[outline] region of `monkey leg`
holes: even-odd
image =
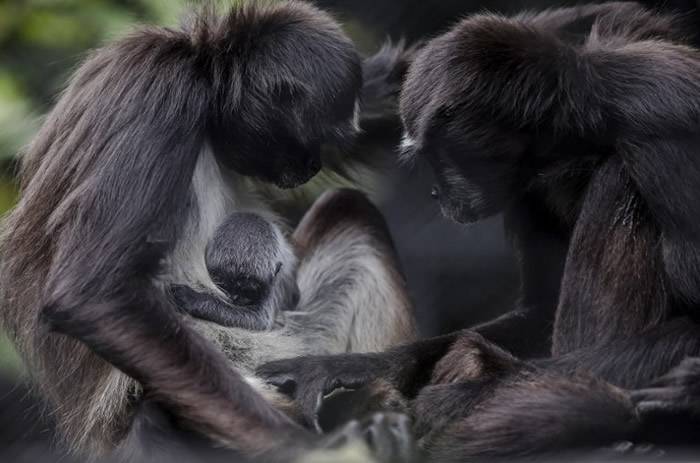
[[[381,214],[362,193],[347,189],[326,192],[308,211],[293,236],[300,258],[298,273],[300,300],[296,310],[284,312],[284,326],[279,329],[256,332],[197,321],[197,329],[218,346],[238,368],[250,373],[264,363],[285,358],[338,353],[382,351],[399,343],[415,339],[416,331],[412,308],[387,226]]]
[[[601,447],[620,441],[637,439],[639,427],[638,419],[631,401],[622,391],[599,379],[586,375],[570,376],[527,366],[495,380],[473,381],[426,387],[417,398],[414,405],[421,425],[424,420],[427,424],[421,437],[420,446],[428,454],[428,461],[454,462],[477,458],[482,459],[552,455],[575,450],[597,452]]]
[[[360,192],[347,189],[329,191],[315,203],[302,220],[293,236],[300,254],[298,281],[301,297],[297,311],[286,312],[286,332],[303,342],[307,354],[329,354],[382,351],[399,343],[415,339],[416,332],[412,309],[391,237],[384,219],[376,207]],[[349,420],[363,417],[375,412],[391,410],[404,411],[402,396],[387,384],[375,384],[355,391],[345,391],[327,400],[322,397],[314,405],[314,412],[307,416],[308,424],[325,431],[337,429]]]
[[[463,461],[468,458],[496,458],[565,452],[572,449],[594,451],[617,440],[633,439],[638,436],[639,425],[633,405],[625,392],[594,376],[584,373],[561,373],[519,360],[475,332],[462,334],[433,367],[428,385],[422,388],[410,403],[410,414],[415,418],[414,431],[428,461]]]
[[[416,336],[416,328],[411,305],[390,234],[385,221],[378,209],[360,192],[347,189],[326,192],[312,207],[301,221],[293,236],[301,255],[298,279],[301,296],[298,312],[287,312],[289,329],[308,341],[310,350],[323,354],[382,351],[399,343],[413,340]]]

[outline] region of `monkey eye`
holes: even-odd
[[[274,274],[274,276],[277,276],[281,270],[283,265],[282,262],[278,262],[275,267]]]
[[[229,297],[231,302],[239,306],[252,306],[261,304],[268,294],[269,284],[255,278],[247,277],[243,277],[235,280],[224,285],[222,289],[226,292]]]

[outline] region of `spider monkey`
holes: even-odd
[[[258,370],[273,384],[291,385],[307,413],[313,413],[316,398],[338,387],[355,388],[377,382],[388,383],[412,400],[422,446],[434,461],[461,461],[470,457],[512,457],[603,445],[619,439],[654,439],[646,433],[651,411],[698,409],[698,362],[690,357],[700,355],[700,328],[696,322],[700,291],[699,205],[700,163],[694,155],[700,145],[700,52],[685,41],[690,35],[679,18],[650,11],[634,3],[609,3],[513,16],[475,15],[425,45],[411,66],[402,91],[401,112],[406,132],[402,145],[404,158],[426,160],[436,175],[433,193],[445,216],[466,224],[502,212],[520,256],[522,279],[521,303],[514,311],[486,325],[375,354],[309,358],[274,362]],[[681,364],[658,388],[647,388],[658,376]],[[539,356],[549,351],[552,357],[527,361],[515,359]],[[626,389],[646,388],[633,394]]]
[[[138,403],[149,400],[167,413],[181,429],[197,432],[215,444],[251,456],[284,460],[328,443],[330,439],[310,433],[263,397],[243,376],[241,369],[251,369],[259,349],[271,354],[341,352],[385,347],[393,337],[380,330],[362,333],[352,330],[347,317],[338,317],[346,309],[352,321],[355,307],[371,309],[360,330],[377,324],[370,320],[394,320],[406,305],[396,269],[367,259],[364,274],[338,272],[333,279],[318,278],[313,267],[306,272],[319,283],[362,284],[371,291],[352,298],[332,300],[338,310],[327,312],[340,323],[321,323],[313,350],[292,336],[264,337],[265,333],[233,329],[184,317],[167,292],[174,284],[220,293],[206,268],[205,247],[219,226],[236,210],[265,210],[269,207],[257,199],[255,181],[290,189],[306,182],[318,172],[327,151],[347,152],[361,121],[361,97],[390,94],[381,88],[395,85],[389,78],[401,66],[402,54],[387,48],[382,56],[364,62],[336,22],[327,14],[306,3],[294,1],[266,5],[255,3],[235,6],[223,15],[208,7],[191,16],[181,29],[146,27],[93,53],[79,68],[22,158],[20,177],[21,198],[4,223],[2,241],[2,322],[26,361],[61,430],[65,442],[78,453],[100,457],[118,447],[130,430]],[[410,316],[389,328],[410,337]],[[340,231],[320,220],[304,229],[322,228],[339,236]],[[365,243],[350,231],[346,235],[356,239],[342,249]],[[370,311],[389,302],[394,307],[379,314]],[[312,236],[318,247],[326,242],[319,231]],[[314,244],[307,251],[314,257]]]
[[[299,299],[299,290],[296,280],[297,259],[291,244],[284,236],[279,226],[258,214],[245,212],[231,214],[218,228],[206,248],[205,261],[209,275],[224,295],[207,293],[182,285],[172,287],[171,291],[178,306],[194,317],[213,322],[223,326],[260,330],[271,329],[280,311],[295,309]]]
[[[337,190],[325,193],[306,214],[289,239],[282,234],[279,226],[270,219],[251,213],[234,213],[219,228],[207,247],[210,253],[226,255],[228,265],[240,269],[276,269],[280,253],[286,260],[259,306],[275,313],[274,326],[263,331],[254,331],[237,323],[241,318],[235,311],[251,309],[225,303],[211,296],[186,287],[189,299],[178,305],[184,312],[186,320],[223,352],[231,365],[275,407],[301,424],[322,430],[316,420],[306,421],[297,404],[256,378],[255,368],[264,363],[290,354],[303,355],[377,351],[415,337],[415,321],[388,230],[381,214],[363,194],[353,190]],[[198,436],[177,425],[160,406],[147,398],[138,404],[127,435],[113,453],[137,461],[149,461],[154,443],[160,443],[157,454],[164,459],[192,454],[194,459],[210,455],[213,449]],[[411,456],[414,451],[407,420],[400,415],[379,412],[403,411],[389,404],[390,398],[374,393],[365,408],[347,411],[334,419],[338,426],[326,445],[346,439],[357,439],[359,431],[378,434],[371,447],[377,461],[390,460],[400,454]],[[257,316],[265,322],[270,315],[265,310],[246,314],[242,319],[248,323]],[[252,246],[246,249],[269,252],[237,254],[242,247],[231,247],[242,240]],[[383,435],[400,429],[399,438]],[[355,420],[370,416],[357,428]],[[235,271],[233,279],[248,278]],[[290,260],[291,243],[296,255]],[[247,232],[256,232],[253,242]],[[291,271],[283,275],[284,265]],[[263,230],[271,231],[265,239]],[[354,422],[347,426],[344,418]],[[187,308],[194,303],[196,310]],[[229,312],[222,317],[220,310]]]

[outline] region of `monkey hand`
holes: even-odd
[[[391,413],[377,413],[359,421],[355,420],[351,421],[338,430],[322,438],[320,448],[305,456],[304,461],[342,461],[364,463],[368,462],[387,463],[401,462],[409,463],[417,460],[418,452],[413,435],[409,418],[403,414]]]
[[[678,366],[652,384],[650,387],[632,392],[631,396],[641,416],[646,417],[654,415],[670,415],[700,416],[700,358],[687,358]]]
[[[274,361],[266,364],[258,368],[257,375],[269,383],[278,388],[280,392],[292,397],[298,404],[306,424],[320,430],[318,419],[318,414],[325,397],[340,388],[352,390],[358,389],[376,379],[391,377],[392,367],[388,356],[380,354],[344,354],[335,356],[300,357],[291,359]]]

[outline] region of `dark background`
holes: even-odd
[[[430,199],[431,178],[428,170],[399,168],[392,162],[378,174],[362,180],[384,212],[394,235],[415,304],[422,335],[430,335],[455,330],[488,319],[512,306],[519,284],[513,255],[504,236],[500,217],[469,227],[449,223],[441,218],[436,206]],[[0,0],[0,210],[9,209],[16,197],[12,174],[16,165],[16,155],[38,127],[40,117],[52,103],[71,71],[89,49],[120,35],[137,23],[175,24],[182,10],[182,2],[170,0],[55,0]],[[412,41],[436,35],[470,12],[486,10],[506,13],[515,11],[581,3],[568,1],[522,0],[317,0],[317,4],[336,13],[364,53],[374,52],[387,37]],[[38,416],[37,405],[19,379],[22,367],[8,344],[0,335],[0,450],[16,444],[26,450],[34,441],[41,449],[49,435]],[[696,20],[699,1],[693,0],[643,1],[650,6],[684,12]]]

